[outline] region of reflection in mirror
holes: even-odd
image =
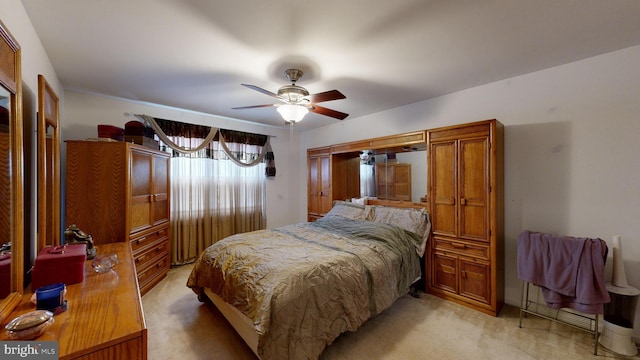
[[[60,245],[60,140],[59,117],[59,100],[55,92],[43,76],[39,74],[38,79],[38,206],[38,252],[48,245]]]
[[[23,156],[22,97],[21,60],[21,48],[0,20],[0,138],[0,195],[0,220],[2,228],[0,235],[0,242],[2,257],[0,261],[2,276],[0,284],[2,291],[0,298],[0,322],[4,322],[15,306],[19,303],[23,289],[23,243],[24,239],[23,194]]]
[[[360,152],[360,193],[362,197],[376,197],[380,199],[396,200],[416,202],[426,202],[427,184],[426,177],[427,161],[426,150],[412,148],[402,151],[382,149],[377,151],[366,150]]]
[[[0,299],[5,298],[11,291],[11,240],[10,236],[5,237],[5,234],[10,234],[11,230],[11,203],[10,160],[10,129],[9,125],[10,113],[10,99],[11,94],[4,88],[0,86],[0,233],[2,237],[0,239]]]

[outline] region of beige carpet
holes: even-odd
[[[419,299],[408,296],[402,297],[390,308],[367,322],[357,332],[344,334],[325,350],[320,359],[335,359],[363,360],[376,359],[436,359],[440,360],[489,359],[540,359],[549,360],[629,358],[615,355],[599,346],[598,356],[593,355],[593,338],[587,333],[535,317],[524,318],[523,328],[518,327],[518,309],[508,305],[497,318],[421,293]],[[193,292],[185,286],[191,265],[170,270],[168,277],[142,298],[148,330],[148,351],[150,360],[169,359],[189,360],[194,359],[255,359],[254,355],[220,313],[212,305],[200,303]]]

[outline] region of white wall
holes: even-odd
[[[139,114],[144,114],[160,118],[202,125],[274,136],[270,141],[275,155],[276,177],[267,179],[267,226],[271,228],[291,223],[296,216],[297,193],[288,190],[299,181],[299,173],[293,164],[291,155],[298,147],[298,134],[294,134],[293,147],[290,143],[290,134],[288,128],[268,126],[261,126],[251,123],[153,104],[143,103],[116,98],[76,92],[65,91],[65,106],[62,117],[63,140],[97,138],[97,125],[101,124],[117,126],[123,128],[128,121],[138,121],[134,116],[125,116],[124,113]],[[64,185],[65,146],[63,143],[62,152],[62,181]],[[64,186],[63,187],[62,199],[64,199]]]
[[[611,246],[612,235],[622,235],[622,245],[628,281],[633,287],[640,288],[640,190],[640,140],[640,46],[636,46],[565,65],[501,81],[360,118],[305,132],[300,136],[303,149],[373,137],[495,118],[505,124],[505,301],[518,306],[520,286],[516,271],[517,236],[524,229],[568,235],[603,238]],[[300,209],[306,208],[306,187],[300,187]],[[637,338],[640,329],[640,309],[636,313],[635,330]],[[607,266],[607,279],[611,279],[611,249]],[[301,151],[299,160],[302,164],[305,151]],[[301,167],[301,177],[305,170]]]

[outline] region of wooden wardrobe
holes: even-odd
[[[428,170],[428,191],[429,211],[432,223],[432,235],[425,260],[428,277],[427,292],[464,305],[494,316],[498,314],[503,304],[504,274],[503,175],[503,125],[495,120],[484,121],[427,130]]]
[[[331,185],[331,160],[330,147],[308,150],[308,221],[314,221],[320,218],[330,210],[332,206]]]
[[[141,295],[145,293],[163,278],[170,268],[169,219],[170,202],[169,193],[169,154],[126,142],[86,141],[67,141],[66,174],[66,225],[75,224],[82,230],[92,236],[98,253],[102,253],[99,245],[116,242],[130,242],[132,250]]]

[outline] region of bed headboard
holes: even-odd
[[[426,203],[417,203],[405,201],[390,200],[372,199],[367,199],[365,203],[368,205],[378,205],[391,207],[404,208],[422,209],[423,208],[428,211]]]

